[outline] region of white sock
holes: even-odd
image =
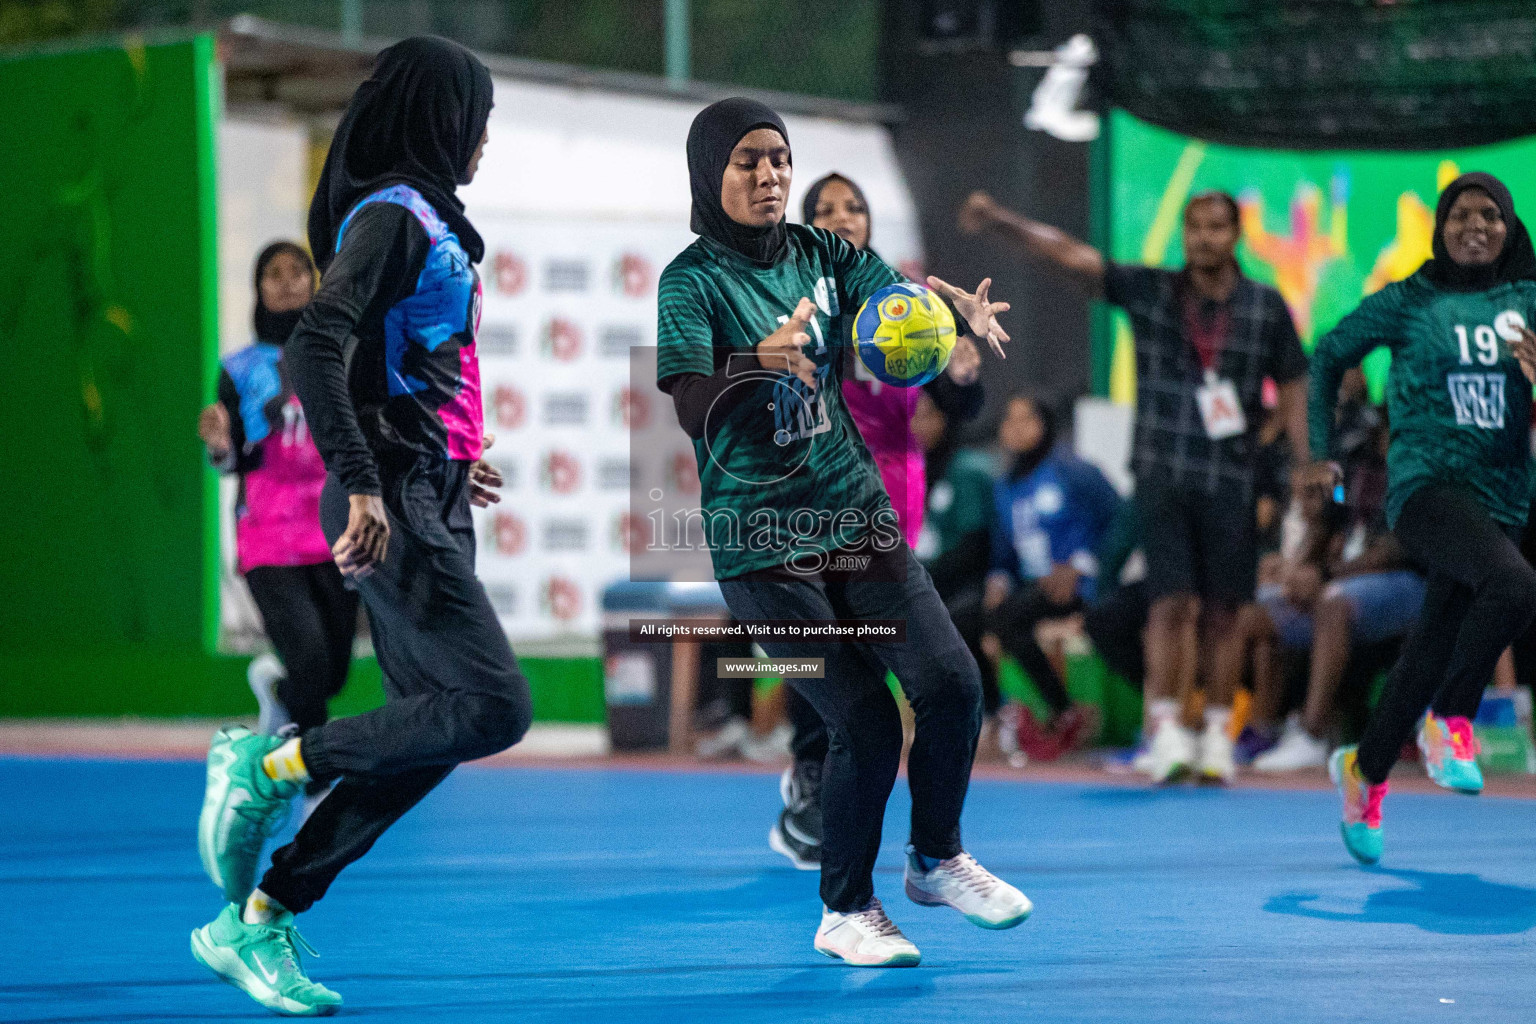
[[[1204,719],[1207,730],[1226,731],[1231,722],[1232,712],[1231,707],[1224,707],[1208,706],[1204,712]]]
[[[282,905],[257,888],[251,894],[248,898],[241,916],[243,922],[249,924],[265,924],[269,923],[286,910]]]
[[[1162,698],[1149,701],[1147,705],[1147,720],[1154,730],[1163,722],[1177,719],[1180,712],[1180,705],[1177,700],[1170,698]]]

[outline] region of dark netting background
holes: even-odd
[[[1097,0],[1095,39],[1102,53],[1097,85],[1103,99],[1151,122],[1188,135],[1230,144],[1317,148],[1421,148],[1480,144],[1536,132],[1536,0]]]

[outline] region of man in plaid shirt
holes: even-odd
[[[1074,274],[1096,295],[1123,308],[1131,320],[1136,349],[1137,411],[1132,463],[1143,520],[1151,607],[1145,639],[1147,719],[1151,743],[1142,763],[1159,784],[1192,772],[1212,781],[1229,781],[1235,773],[1230,725],[1231,682],[1239,678],[1242,652],[1235,626],[1236,611],[1253,597],[1257,559],[1254,487],[1264,379],[1279,385],[1278,411],[1297,459],[1307,458],[1307,363],[1288,310],[1278,292],[1244,277],[1234,256],[1240,233],[1238,204],[1225,192],[1203,192],[1190,199],[1183,213],[1185,268],[1178,271],[1111,263],[1098,251],[1056,229],[1000,207],[984,193],[972,195],[960,212],[962,231],[993,229]],[[1183,697],[1193,688],[1200,663],[1205,669],[1207,707],[1200,737],[1178,720]]]

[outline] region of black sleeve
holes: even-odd
[[[1287,306],[1277,292],[1270,296],[1272,308],[1267,326],[1268,336],[1267,350],[1269,360],[1268,373],[1279,386],[1308,375],[1308,362]]]
[[[1156,287],[1155,270],[1138,265],[1107,262],[1105,267],[1103,297],[1106,302],[1124,307],[1134,307],[1144,304],[1148,296]]]
[[[933,581],[935,589],[940,595],[952,595],[968,585],[973,585],[985,577],[989,563],[990,547],[989,531],[984,528],[966,533],[948,550],[937,556],[926,568]]]
[[[229,418],[231,445],[224,458],[210,461],[219,470],[232,473],[247,473],[259,468],[261,461],[260,448],[247,452],[244,425],[240,410],[240,400],[237,388],[227,370],[221,369],[217,390],[217,400],[224,407]]]
[[[689,373],[672,374],[658,382],[658,388],[672,397],[679,423],[691,439],[698,440],[703,438],[709,413],[731,384],[730,361],[711,374]],[[733,397],[738,400],[745,389]]]
[[[357,213],[345,233],[343,244],[285,349],[285,357],[295,390],[303,406],[308,428],[328,470],[336,475],[349,494],[380,494],[380,485],[373,455],[360,429],[347,378],[346,346],[357,325],[366,318],[379,315],[413,292],[431,246],[424,228],[410,211],[394,203],[375,202]]]
[[[965,386],[958,385],[947,373],[942,373],[924,387],[929,396],[952,425],[970,421],[979,415],[984,403],[984,389],[980,378]]]

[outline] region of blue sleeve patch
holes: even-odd
[[[267,437],[271,429],[266,413],[267,404],[282,393],[281,375],[277,366],[282,356],[278,346],[264,343],[255,343],[230,355],[223,360],[224,368],[232,380],[239,396],[239,410],[247,445],[258,444]]]

